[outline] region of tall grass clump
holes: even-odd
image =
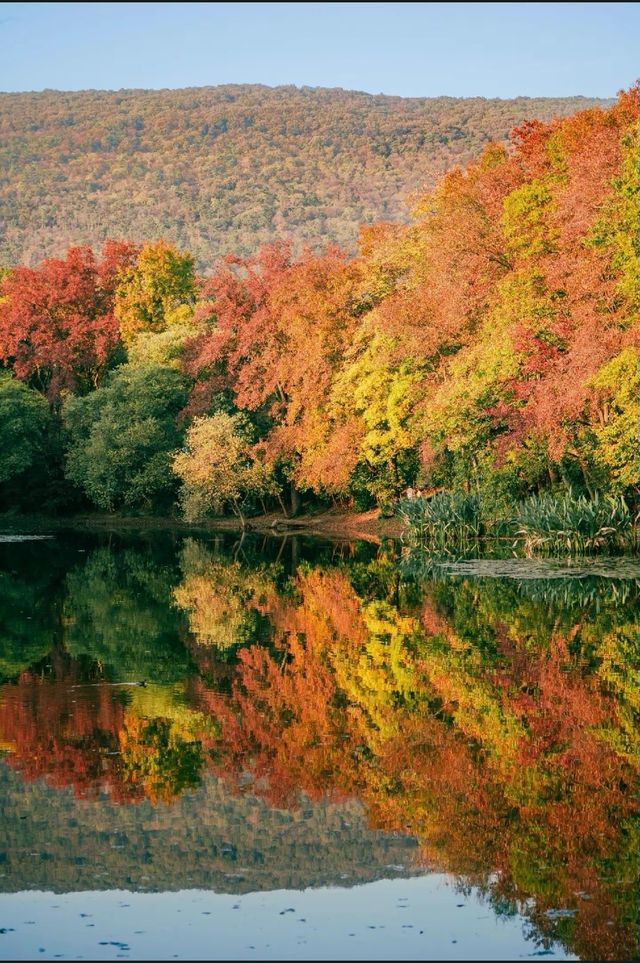
[[[481,535],[480,505],[477,496],[457,491],[442,491],[429,498],[400,499],[394,511],[406,524],[410,540],[439,552],[447,552],[460,549]]]
[[[591,499],[569,492],[562,495],[543,494],[531,496],[514,509],[515,544],[521,546],[527,556],[538,554],[579,555],[600,552],[616,552],[633,549],[635,545],[635,525],[630,509],[622,496],[601,496],[597,494]]]

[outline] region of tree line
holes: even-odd
[[[89,505],[106,512],[181,513],[190,520],[227,512],[298,511],[301,498],[362,509],[390,505],[406,487],[474,493],[494,515],[531,494],[572,491],[582,495],[611,494],[638,499],[638,376],[640,280],[638,264],[638,89],[634,86],[609,109],[592,108],[545,123],[530,120],[514,130],[509,149],[491,142],[476,162],[448,173],[417,202],[411,224],[381,223],[362,228],[355,257],[335,246],[297,253],[288,241],[271,242],[249,257],[229,256],[216,261],[208,275],[197,274],[194,258],[164,239],[139,245],[110,239],[99,254],[82,245],[36,266],[4,269],[0,297],[0,497],[3,508],[70,510]]]

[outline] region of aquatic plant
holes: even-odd
[[[544,494],[531,496],[514,508],[514,523],[516,528],[514,545],[521,546],[527,556],[535,554],[586,554],[605,551],[616,552],[632,549],[636,543],[636,528],[632,514],[624,498],[620,496],[601,496],[597,493],[592,499],[569,492],[561,495]]]
[[[457,550],[462,546],[479,537],[481,533],[480,503],[478,497],[459,491],[441,491],[429,498],[423,497],[399,500],[394,511],[406,525],[410,541],[417,541],[437,551],[448,552]]]

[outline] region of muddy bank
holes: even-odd
[[[385,538],[401,538],[404,528],[402,522],[396,518],[381,517],[378,509],[363,513],[354,513],[334,511],[328,511],[292,518],[286,518],[281,515],[271,515],[249,520],[250,527],[254,530],[264,532],[268,531],[283,534],[303,533],[320,535],[333,538],[358,538],[379,541]]]

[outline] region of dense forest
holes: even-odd
[[[503,100],[441,98],[411,99],[328,89],[239,85],[169,91],[133,90],[0,94],[0,264],[35,264],[44,256],[60,256],[69,244],[85,243],[98,248],[109,236],[127,237],[139,242],[160,236],[193,253],[200,268],[210,265],[213,256],[226,253],[253,254],[260,244],[286,235],[298,243],[337,242],[353,253],[360,223],[408,217],[407,197],[432,186],[445,170],[474,159],[491,139],[506,142],[511,128],[530,116],[546,120],[599,102],[577,97]]]
[[[66,511],[90,506],[111,513],[181,513],[191,521],[228,511],[243,516],[278,506],[291,514],[300,509],[300,497],[362,508],[388,508],[409,485],[474,500],[495,524],[525,499],[525,514],[572,509],[558,500],[567,495],[586,512],[605,510],[612,523],[595,522],[616,535],[631,527],[638,496],[638,353],[640,348],[638,240],[638,89],[632,88],[607,109],[590,108],[564,119],[526,122],[514,130],[509,147],[489,142],[478,160],[451,171],[417,200],[410,224],[382,222],[362,227],[355,257],[334,245],[296,252],[288,241],[271,242],[250,256],[228,255],[199,276],[194,257],[165,239],[142,243],[108,240],[99,254],[86,246],[72,246],[64,257],[5,270],[0,305],[1,507]]]

